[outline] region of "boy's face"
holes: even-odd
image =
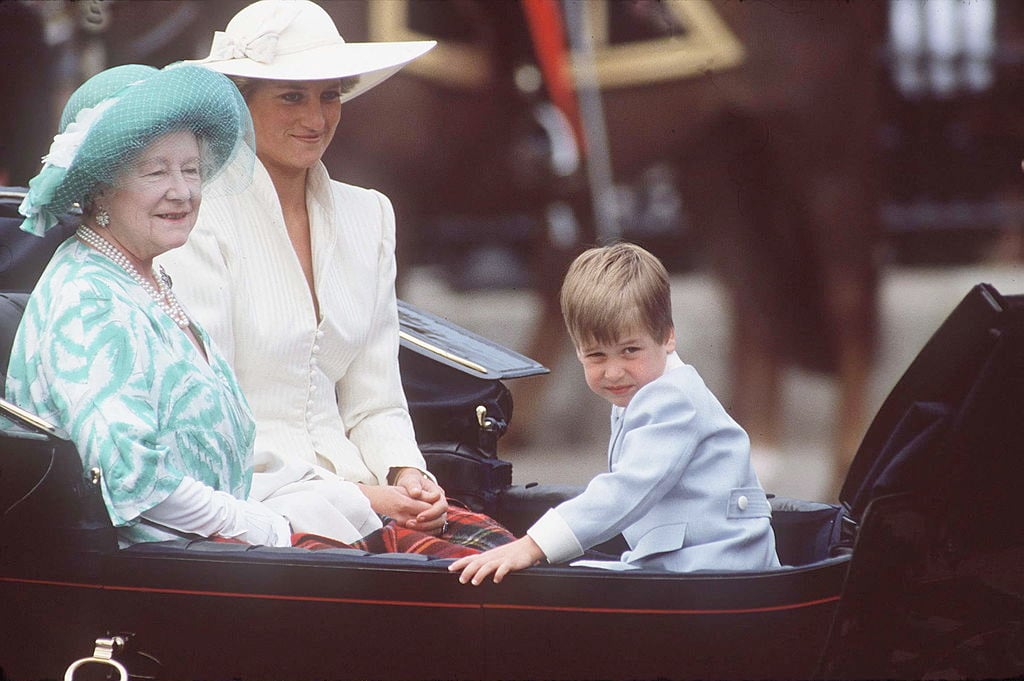
[[[617,406],[625,407],[640,388],[661,376],[665,369],[667,354],[675,350],[675,330],[671,330],[665,342],[658,342],[646,332],[627,333],[613,344],[601,344],[594,341],[577,347],[577,355],[583,365],[587,384],[592,391]]]

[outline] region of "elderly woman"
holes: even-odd
[[[103,499],[122,544],[196,535],[275,545],[291,544],[287,519],[260,504],[246,501],[251,479],[252,418],[230,366],[177,301],[166,276],[152,265],[154,256],[184,244],[197,218],[203,180],[216,174],[229,160],[237,159],[237,177],[252,156],[242,138],[251,125],[244,103],[226,77],[192,65],[159,70],[130,64],[100,73],[81,86],[67,103],[59,133],[21,208],[24,229],[39,236],[76,202],[82,206],[83,222],[77,233],[58,248],[32,294],[14,342],[7,385],[8,398],[68,431],[87,466],[100,469]]]
[[[244,95],[255,124],[258,160],[252,185],[244,193],[205,203],[196,231],[186,247],[170,253],[161,261],[191,276],[179,286],[182,297],[225,351],[252,406],[257,425],[253,496],[287,516],[295,529],[344,538],[358,536],[380,526],[381,518],[458,543],[484,549],[514,538],[487,517],[449,506],[441,488],[429,474],[416,442],[402,387],[397,360],[399,330],[395,292],[395,219],[390,201],[378,192],[332,181],[320,159],[335,134],[343,103],[370,89],[433,46],[433,42],[345,43],[325,10],[309,0],[262,0],[242,9],[214,39],[210,56],[197,64],[230,75]]]

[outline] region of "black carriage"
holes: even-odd
[[[448,561],[406,554],[372,555],[345,549],[315,551],[195,541],[146,543],[119,550],[93,479],[64,435],[22,411],[0,404],[0,679],[59,678],[75,660],[113,658],[134,679],[548,678],[904,678],[1020,675],[1024,670],[1024,584],[1019,566],[1024,553],[1024,517],[1016,509],[1024,395],[1024,296],[1004,296],[988,285],[972,289],[915,359],[868,429],[837,505],[774,497],[771,504],[782,569],[758,572],[613,572],[585,567],[539,566],[510,576],[500,585],[463,586],[447,570]],[[512,486],[511,465],[497,457],[497,441],[511,419],[512,405],[503,380],[544,371],[538,364],[420,310],[402,304],[401,371],[427,462],[450,494],[521,532],[551,505],[579,491],[566,486]],[[2,230],[0,324],[4,361],[27,293],[16,283],[57,245],[21,236],[11,218]],[[96,661],[75,671],[104,671]]]

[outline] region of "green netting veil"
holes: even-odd
[[[251,180],[255,154],[255,140],[248,108],[234,84],[222,74],[200,67],[176,64],[160,69],[134,64],[110,68],[89,79],[70,97],[62,116],[60,134],[56,135],[39,174],[30,181],[28,193],[19,210],[26,217],[21,229],[40,236],[76,203],[83,205],[99,188],[115,184],[120,173],[152,142],[168,133],[188,130],[195,134],[200,144],[204,196],[240,192]],[[230,163],[232,173],[220,173]]]

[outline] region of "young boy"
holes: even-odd
[[[590,390],[612,403],[609,471],[594,478],[581,495],[550,510],[517,541],[452,563],[448,570],[461,571],[460,582],[478,585],[490,575],[497,584],[509,573],[540,562],[559,563],[581,556],[585,550],[622,533],[630,548],[620,559],[631,566],[674,571],[767,569],[779,566],[770,520],[771,508],[749,461],[749,440],[744,430],[732,420],[692,367],[683,363],[676,354],[668,275],[660,260],[636,245],[622,243],[586,251],[571,264],[560,293],[563,315]]]

